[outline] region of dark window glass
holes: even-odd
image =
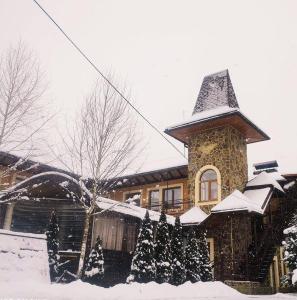
[[[153,191],[149,191],[149,207],[150,209],[155,211],[159,211],[161,207],[160,205],[159,194],[159,190],[151,190]]]
[[[172,188],[168,188],[163,190],[163,196],[165,208],[176,208],[180,207],[182,202],[181,189],[180,187],[176,187]]]

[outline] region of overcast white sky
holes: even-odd
[[[273,0],[240,1],[216,0],[193,1],[155,0],[146,1],[138,0],[92,0],[39,0],[41,4],[85,51],[103,71],[112,68],[115,73],[124,80],[132,91],[133,102],[162,132],[166,127],[190,117],[204,76],[208,74],[228,68],[241,111],[253,121],[271,137],[271,141],[253,144],[248,146],[249,167],[255,162],[277,159],[282,172],[297,172],[297,13],[297,1]],[[96,77],[96,73],[80,56],[33,2],[29,0],[0,0],[0,30],[1,34],[0,51],[4,50],[10,44],[22,39],[39,57],[49,82],[49,97],[60,114],[60,120],[73,114],[92,85]],[[182,162],[181,156],[144,124],[144,136],[150,141],[146,151],[144,168],[154,168]],[[175,142],[182,149],[182,144]],[[61,127],[63,122],[57,122]]]

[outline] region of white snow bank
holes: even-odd
[[[282,179],[275,179],[278,177],[272,173],[268,173],[264,171],[258,175],[248,182],[246,186],[249,187],[254,186],[271,185],[282,192],[284,192],[282,188],[278,182],[276,181]]]
[[[212,214],[213,213],[221,212],[234,211],[243,211],[241,210],[252,212],[262,213],[261,209],[257,206],[252,203],[247,196],[246,196],[236,189],[235,191],[211,209]]]
[[[132,204],[117,201],[102,197],[99,197],[97,202],[96,203],[99,208],[103,210],[116,212],[119,213],[136,217],[142,220],[144,217],[147,209],[139,207]],[[160,215],[160,213],[155,211],[149,210],[149,215],[152,221],[159,221]],[[167,219],[167,223],[174,225],[175,219],[175,217],[168,215],[166,215]]]
[[[297,269],[294,269],[293,272],[292,279],[292,283],[294,286],[297,282]]]
[[[68,284],[54,284],[50,285],[44,284],[37,284],[33,282],[29,284],[11,282],[10,284],[0,283],[1,297],[14,299],[19,298],[26,299],[69,300],[83,299],[90,300],[96,299],[105,300],[163,300],[168,299],[175,300],[192,299],[248,299],[248,297],[220,282],[209,282],[203,283],[199,282],[194,284],[188,282],[178,287],[173,286],[166,283],[160,284],[153,282],[146,284],[132,283],[134,284],[120,284],[110,288],[104,288],[79,281]]]
[[[48,256],[46,239],[45,235],[37,234],[29,234],[9,231],[7,230],[0,230],[0,282],[8,282],[12,281],[15,282],[20,281],[24,282],[34,280],[35,282],[48,283],[50,282],[49,275]]]
[[[180,216],[180,220],[182,224],[199,224],[206,219],[208,215],[202,210],[198,207],[194,207],[192,208]]]

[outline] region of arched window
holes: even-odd
[[[221,201],[221,175],[219,169],[212,165],[204,165],[197,173],[195,179],[195,201],[196,205],[210,205],[215,204]]]
[[[210,169],[208,169],[202,173],[200,180],[200,201],[214,201],[218,200],[218,183],[217,174],[214,170]]]

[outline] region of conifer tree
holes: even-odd
[[[156,281],[159,283],[169,282],[172,272],[170,243],[169,230],[166,217],[164,210],[162,210],[159,221],[157,227],[156,233],[155,248],[156,275]]]
[[[193,229],[191,227],[190,232],[188,238],[186,249],[186,259],[185,263],[186,269],[186,276],[187,280],[189,280],[193,283],[200,281],[200,269],[199,254],[198,241],[195,233]]]
[[[92,283],[99,283],[102,278],[103,278],[104,272],[104,259],[103,254],[102,243],[100,238],[98,235],[96,242],[89,255],[87,263],[84,272],[84,280],[89,282]]]
[[[182,229],[182,228],[179,217],[177,217],[175,221],[175,225],[173,230],[171,242],[172,264],[172,274],[170,282],[174,285],[179,285],[184,283],[186,279],[185,260],[185,256],[183,244]]]
[[[152,223],[150,219],[148,211],[146,211],[145,217],[143,221],[142,220],[142,225],[139,233],[136,247],[132,261],[130,274],[127,279],[128,283],[135,281],[141,283],[146,283],[155,280],[155,264],[154,255],[153,232],[153,228]]]
[[[211,266],[209,258],[209,251],[208,249],[205,230],[201,229],[199,229],[198,234],[198,244],[199,256],[200,276],[201,281],[205,282],[207,281],[211,281],[212,279],[212,273]]]
[[[55,211],[52,211],[48,228],[46,232],[47,240],[48,255],[50,274],[51,281],[54,281],[55,279],[59,274],[59,261],[60,257],[58,253],[59,247],[59,243],[58,238],[59,228],[57,216]]]

